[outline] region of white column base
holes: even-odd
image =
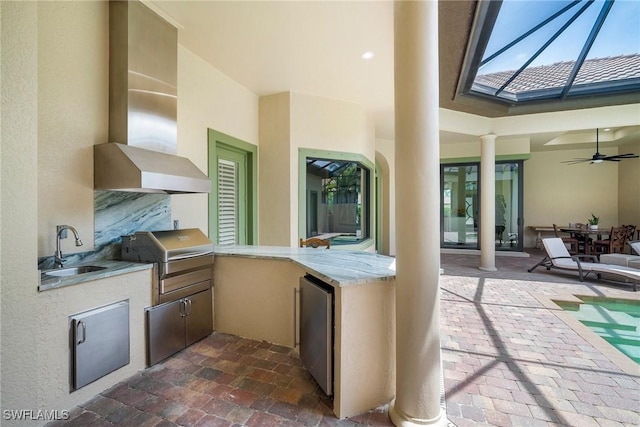
[[[497,271],[497,268],[495,267],[490,266],[484,267],[486,266],[482,266],[478,267],[479,270],[488,271]]]
[[[389,414],[391,422],[397,427],[431,426],[442,427],[448,427],[448,422],[445,412],[441,410],[437,417],[430,419],[419,419],[411,417],[408,415],[401,412],[395,405],[395,399],[390,403]]]

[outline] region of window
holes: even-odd
[[[371,192],[373,176],[371,164],[363,156],[334,153],[335,157],[304,156],[305,180],[304,205],[305,209],[303,234],[306,238],[315,237],[330,239],[333,247],[339,245],[359,245],[372,237],[371,229],[372,219],[372,201]]]

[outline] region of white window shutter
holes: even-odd
[[[238,191],[237,187],[238,177],[238,165],[234,162],[218,158],[218,245],[232,245],[237,244],[238,234]]]

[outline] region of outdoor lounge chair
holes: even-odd
[[[577,271],[581,282],[592,272],[600,279],[602,273],[607,273],[628,278],[633,280],[633,288],[636,292],[640,278],[640,270],[627,267],[609,264],[602,264],[597,261],[597,257],[590,255],[570,255],[564,243],[561,238],[547,238],[542,240],[547,256],[541,261],[527,271],[531,272],[541,265],[548,270],[552,268]],[[586,259],[593,262],[582,261]]]

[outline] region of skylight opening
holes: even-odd
[[[462,92],[515,105],[533,101],[557,101],[575,97],[640,92],[640,2],[620,0],[565,0],[561,1],[507,0],[500,2],[481,0],[478,15],[487,17],[472,36],[477,42],[475,52],[467,52],[467,61],[461,84]]]

